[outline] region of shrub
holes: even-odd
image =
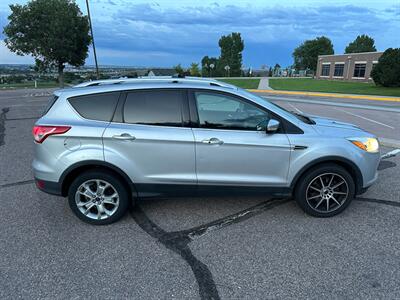
[[[376,85],[381,85],[387,87],[400,87],[400,48],[388,48],[382,55],[379,59],[377,65],[374,66],[372,70],[371,75]]]

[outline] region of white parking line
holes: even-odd
[[[298,113],[303,114],[303,112],[296,107],[290,103],[286,103],[298,112]]]
[[[264,98],[268,100],[279,101],[291,102],[295,102],[309,104],[317,104],[329,106],[342,107],[358,108],[370,110],[387,111],[391,112],[400,113],[400,108],[399,108],[392,106],[387,106],[369,105],[363,104],[345,103],[333,102],[316,100],[306,99],[292,98],[272,96],[261,96]]]
[[[9,105],[6,107],[39,107],[43,106],[43,103],[39,103],[37,104],[17,104]]]
[[[377,121],[369,118],[363,117],[363,116],[352,113],[349,112],[341,109],[335,108],[334,109],[345,113],[362,119],[378,124],[392,129],[396,129],[395,128],[391,126]]]
[[[396,149],[394,150],[393,150],[381,156],[381,159],[385,159],[388,158],[393,157],[400,153],[400,149]]]
[[[41,102],[45,103],[48,102],[47,96],[46,99],[36,99],[28,100],[26,101],[30,103],[35,102]]]

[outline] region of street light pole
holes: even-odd
[[[91,18],[90,13],[89,4],[88,0],[86,0],[87,11],[88,13],[88,17],[90,28],[91,35],[92,39],[93,50],[95,62],[96,70],[96,75],[97,79],[100,79],[98,65],[96,51],[95,45],[93,32]]]

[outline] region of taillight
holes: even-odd
[[[32,132],[34,139],[37,143],[42,143],[48,136],[53,135],[62,134],[68,131],[71,127],[69,126],[34,126]]]

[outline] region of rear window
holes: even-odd
[[[120,93],[116,92],[117,93],[112,93],[94,94],[82,96],[74,97],[67,99],[70,103],[79,114],[83,117],[87,119],[97,120],[102,121],[111,121],[115,108],[117,104]]]
[[[124,107],[124,120],[126,123],[150,125],[163,126],[182,126],[182,115],[183,95],[182,91],[164,91],[140,91],[128,93]]]

